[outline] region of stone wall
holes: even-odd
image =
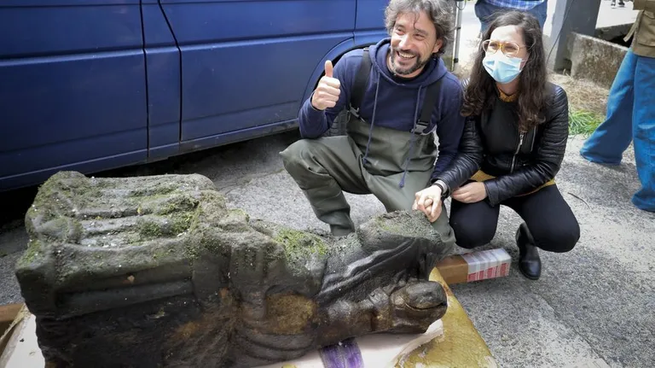
[[[580,34],[574,32],[571,36],[571,44],[570,49],[572,50],[571,61],[571,74],[572,78],[587,80],[607,89],[611,88],[611,86],[628,48],[601,39]]]

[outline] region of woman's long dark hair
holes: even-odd
[[[518,107],[519,129],[524,133],[545,120],[542,112],[547,102],[547,94],[546,90],[547,74],[541,28],[536,18],[526,12],[510,11],[501,14],[496,17],[482,37],[482,41],[487,40],[496,28],[504,26],[518,26],[523,36],[524,42],[528,49],[529,57],[519,77],[519,93],[517,103]],[[463,116],[479,115],[485,110],[491,108],[497,95],[496,82],[486,71],[482,63],[486,53],[483,49],[479,47],[471,73],[469,82],[465,93],[462,111]]]

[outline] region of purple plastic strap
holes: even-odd
[[[319,352],[325,368],[364,368],[363,360],[360,349],[356,343],[354,338],[350,338],[341,342],[341,343],[322,348]]]
[[[342,346],[347,363],[347,368],[364,368],[363,359],[361,352],[354,338],[343,341]]]

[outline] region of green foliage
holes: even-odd
[[[581,134],[587,137],[593,133],[596,128],[601,124],[604,119],[603,117],[595,113],[589,111],[583,110],[572,110],[569,114],[569,122],[570,134],[575,135]]]

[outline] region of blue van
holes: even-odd
[[[351,49],[372,44],[386,36],[383,19],[386,0],[0,0],[0,191],[39,184],[59,170],[76,170],[86,174],[146,162],[297,128],[297,111],[321,78],[325,59],[335,60]]]

